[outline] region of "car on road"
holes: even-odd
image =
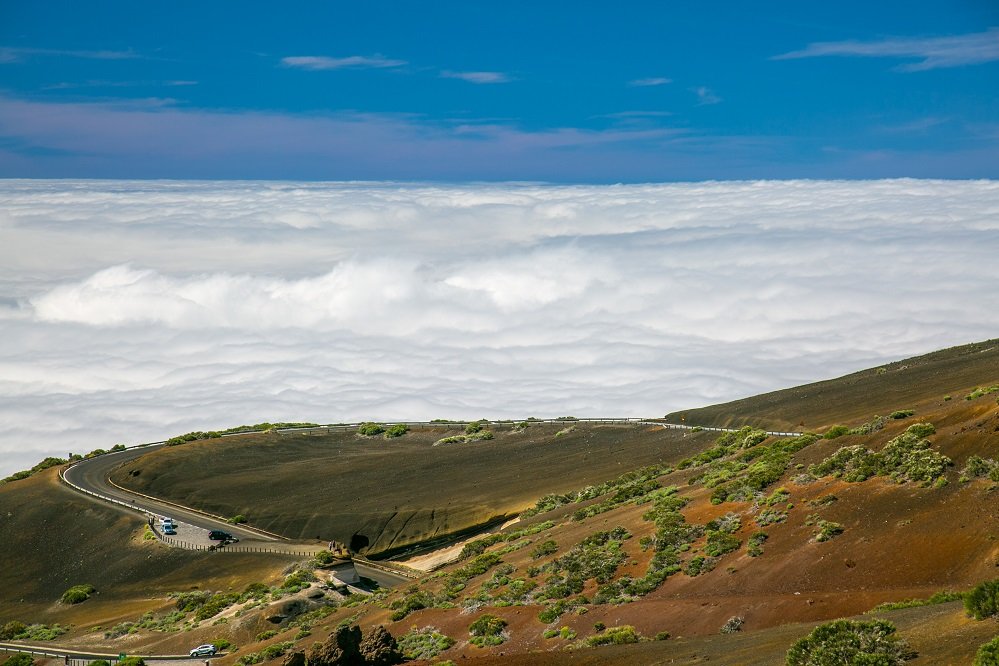
[[[217,648],[211,644],[204,644],[190,650],[190,657],[205,656],[214,656],[217,652]]]
[[[227,532],[220,530],[211,530],[209,533],[209,539],[214,541],[233,542],[238,541],[232,535]]]
[[[165,528],[168,526],[173,526],[174,522],[172,518],[168,517],[160,517],[160,523],[161,527]]]
[[[173,523],[169,523],[162,526],[162,530],[165,535],[176,535],[177,533],[176,527]]]

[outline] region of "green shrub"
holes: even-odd
[[[409,427],[405,424],[397,424],[388,428],[385,432],[385,439],[402,437],[404,435],[409,431]]]
[[[479,647],[484,647],[498,645],[505,641],[506,638],[503,633],[508,623],[503,619],[490,614],[484,614],[469,625],[469,633],[472,637],[469,642]]]
[[[455,644],[455,640],[439,632],[435,627],[428,626],[420,629],[414,629],[399,638],[397,642],[399,648],[407,659],[416,659],[427,660],[435,657]]]
[[[275,630],[267,630],[256,635],[255,639],[257,642],[261,642],[273,637],[277,635],[278,632]]]
[[[866,435],[883,429],[887,421],[886,417],[875,416],[872,420],[855,428],[851,429],[849,434]]]
[[[78,604],[88,599],[96,590],[92,585],[86,584],[74,586],[66,590],[62,595],[60,601],[65,604]]]
[[[365,422],[360,425],[357,432],[363,436],[373,436],[381,434],[385,432],[385,428],[379,424],[372,422]]]
[[[819,520],[816,525],[819,529],[815,534],[814,538],[816,542],[825,542],[843,533],[844,529],[839,523],[823,520]]]
[[[231,647],[232,643],[228,640],[224,638],[219,638],[212,641],[212,643],[219,652],[223,651]]]
[[[0,629],[0,640],[4,640],[4,641],[18,638],[19,636],[27,631],[27,625],[19,621],[13,620],[3,625]]]
[[[553,554],[558,551],[558,544],[553,540],[546,540],[535,547],[531,553],[531,557],[536,560],[549,555]]]
[[[932,594],[928,599],[911,599],[895,602],[887,602],[880,604],[868,612],[882,612],[907,608],[929,606],[959,600],[964,598],[965,594],[957,592],[943,591]]]
[[[752,557],[756,557],[763,554],[763,550],[762,546],[768,538],[768,536],[765,532],[759,531],[751,535],[747,543],[747,554]]]
[[[848,664],[865,664],[881,666],[898,666],[916,656],[905,641],[894,636],[896,629],[892,623],[881,620],[867,621],[837,620],[816,627],[809,635],[795,642],[786,654],[786,665],[791,666],[836,666]]]
[[[965,596],[964,601],[965,609],[970,616],[977,620],[999,615],[999,579],[991,581],[983,582],[977,586]]]
[[[145,666],[145,662],[142,657],[134,656],[128,656],[123,659],[119,659],[117,662],[117,666]]]
[[[247,518],[241,514],[229,518],[227,522],[231,524],[241,524],[247,522]]]
[[[100,659],[88,662],[88,666],[112,666],[108,660]]]
[[[737,538],[726,532],[718,530],[707,530],[707,541],[703,552],[712,557],[718,557],[738,549],[741,545],[741,541]]]
[[[999,385],[994,385],[987,387],[979,387],[974,390],[965,397],[965,400],[973,400],[984,395],[999,392]]]
[[[283,655],[294,645],[292,641],[285,641],[267,646],[259,653],[264,660],[271,660]]]
[[[845,435],[850,434],[850,427],[843,425],[836,425],[831,427],[824,433],[823,438],[829,440],[835,439]]]
[[[889,415],[891,419],[899,420],[907,418],[912,416],[915,414],[915,410],[911,409],[905,409],[903,410],[897,410],[893,412]]]
[[[973,666],[999,666],[999,636],[997,636],[990,641],[982,645],[976,654],[973,664]]]
[[[591,636],[586,639],[586,644],[592,647],[613,644],[617,645],[635,643],[640,642],[641,636],[632,625],[622,625],[620,626],[612,627],[601,633]]]
[[[24,653],[16,653],[5,662],[3,666],[33,666],[34,662],[34,658],[30,654]]]

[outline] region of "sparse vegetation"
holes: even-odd
[[[4,641],[14,639],[27,631],[27,625],[17,620],[11,620],[4,624],[0,629],[0,640]]]
[[[885,602],[868,611],[869,613],[882,612],[907,608],[935,605],[963,599],[966,595],[958,592],[946,591],[934,593],[929,599],[911,599],[895,602]]]
[[[539,559],[547,556],[553,554],[558,551],[558,544],[553,540],[547,540],[537,545],[532,551],[531,554],[532,559]]]
[[[902,410],[897,410],[893,412],[889,415],[891,419],[898,420],[904,419],[912,416],[915,414],[915,410],[911,409],[904,409]]]
[[[241,524],[247,522],[247,518],[242,514],[238,514],[228,519],[227,523],[234,524]]]
[[[897,482],[918,481],[927,487],[943,475],[947,467],[953,464],[950,458],[932,449],[927,437],[935,432],[933,425],[928,423],[919,423],[911,426],[903,433],[889,441],[880,452],[876,453],[861,445],[843,447],[820,463],[810,467],[809,472],[818,477],[831,475],[849,482],[861,482],[875,476],[889,476]]]
[[[30,469],[17,472],[3,479],[1,483],[5,483],[25,479],[39,472],[49,468],[65,464],[69,461],[68,460],[55,457],[47,457]]]
[[[916,656],[905,641],[894,636],[896,629],[892,623],[881,620],[867,621],[837,620],[816,627],[809,635],[797,641],[787,652],[786,661],[787,666],[837,666],[845,664],[866,664],[882,666],[898,666]]]
[[[989,394],[999,392],[999,384],[986,387],[979,387],[975,389],[965,397],[965,400],[970,401]]]

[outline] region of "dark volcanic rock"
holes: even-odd
[[[395,639],[383,626],[378,626],[360,642],[360,652],[368,666],[393,666],[401,663],[404,659]]]
[[[360,628],[356,626],[350,627],[339,627],[325,642],[314,644],[309,652],[308,659],[309,666],[365,666],[365,661],[360,651],[360,645],[362,637]]]

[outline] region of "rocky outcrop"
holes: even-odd
[[[403,656],[394,637],[383,626],[379,626],[361,640],[360,651],[362,656],[368,666],[392,666],[402,663]]]

